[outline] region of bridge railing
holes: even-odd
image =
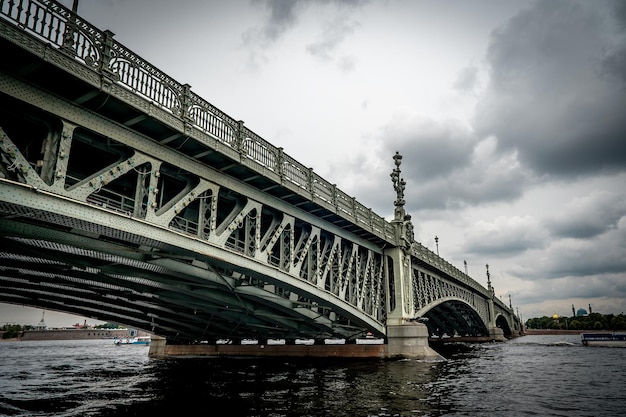
[[[412,254],[421,260],[426,262],[435,267],[439,270],[445,273],[451,278],[463,284],[467,287],[472,289],[486,298],[492,297],[488,290],[467,274],[450,263],[418,242],[414,242],[412,245]],[[495,297],[493,299],[496,305],[503,310],[513,312],[512,308],[499,298]]]
[[[488,290],[481,285],[479,283],[450,263],[418,242],[412,244],[412,254],[421,260],[429,263],[448,275],[450,277],[465,285],[466,287],[474,289],[478,293],[482,294],[486,298],[490,296]]]
[[[101,31],[64,6],[52,0],[10,0],[0,2],[0,17],[13,23],[40,39],[60,49],[102,76],[145,98],[160,108],[192,125],[199,130],[239,153],[243,157],[258,165],[261,170],[268,170],[279,176],[282,181],[296,186],[300,193],[385,240],[394,239],[393,227],[382,217],[376,214],[331,184],[267,141],[192,91],[188,84],[181,84],[114,39],[111,31]]]

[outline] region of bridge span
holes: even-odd
[[[118,42],[110,31],[101,30],[53,0],[0,1],[0,167],[0,301],[77,314],[145,330],[164,338],[169,346],[249,340],[285,340],[288,345],[304,339],[323,345],[325,340],[340,339],[351,345],[366,336],[383,339],[387,356],[419,356],[428,349],[428,339],[500,340],[520,334],[521,325],[512,308],[494,295],[487,265],[487,289],[415,240],[410,215],[406,213],[400,154],[396,153],[391,178],[396,194],[394,219],[389,222],[252,131],[243,122],[228,115]]]

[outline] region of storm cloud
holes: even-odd
[[[582,2],[563,0],[538,1],[533,7],[521,12],[502,27],[493,32],[487,54],[487,59],[490,69],[490,81],[483,99],[479,102],[475,122],[477,134],[483,136],[496,136],[500,150],[516,149],[520,161],[538,173],[556,176],[577,176],[585,173],[626,169],[626,118],[623,110],[626,106],[626,95],[624,89],[624,45],[625,35],[621,2],[604,1]]]

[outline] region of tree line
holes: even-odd
[[[525,323],[526,328],[531,329],[558,329],[581,330],[626,330],[626,316],[622,313],[617,315],[611,314],[591,313],[584,316],[561,317],[555,318],[546,316],[528,319]]]

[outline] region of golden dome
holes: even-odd
[[[559,318],[558,314],[555,313],[552,317],[554,320],[555,318],[555,320]]]

